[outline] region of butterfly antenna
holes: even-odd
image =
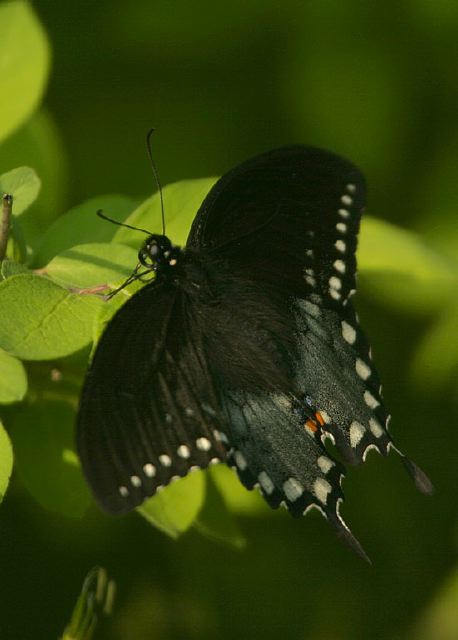
[[[155,129],[151,128],[148,132],[146,136],[146,144],[148,156],[153,173],[155,181],[159,191],[161,208],[162,226],[162,235],[166,236],[165,235],[165,217],[163,197],[162,188],[158,173],[157,168],[152,155],[151,139]]]
[[[142,232],[148,235],[152,235],[152,232],[144,229],[140,228],[124,223],[115,220],[105,215],[101,209],[97,211],[97,216],[114,224],[120,226],[128,228],[134,230]]]

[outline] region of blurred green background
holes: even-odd
[[[369,213],[414,231],[456,269],[458,238],[458,123],[455,112],[458,99],[458,3],[454,0],[317,1],[238,0],[225,4],[205,0],[64,2],[37,1],[32,4],[51,45],[51,71],[43,105],[13,125],[0,149],[0,173],[22,164],[33,166],[44,182],[38,206],[27,212],[26,226],[36,229],[89,197],[111,192],[142,198],[155,189],[144,146],[145,131],[156,125],[153,149],[162,182],[220,174],[251,155],[286,143],[299,142],[323,146],[349,157],[362,168],[369,182]],[[244,551],[213,542],[193,530],[174,542],[134,514],[117,520],[104,517],[94,505],[80,521],[45,511],[32,500],[16,475],[0,510],[0,638],[7,640],[58,638],[66,624],[85,574],[94,564],[104,565],[119,587],[114,615],[98,630],[97,638],[113,640],[247,638],[307,640],[454,640],[458,639],[457,504],[457,384],[456,349],[458,324],[456,306],[441,308],[401,305],[371,293],[371,280],[362,276],[357,305],[371,340],[393,417],[392,431],[397,441],[429,474],[437,490],[432,500],[417,494],[395,458],[372,457],[346,479],[344,514],[375,564],[370,569],[339,543],[323,519],[313,516],[296,522],[286,514],[256,507],[236,516],[247,543]],[[18,99],[4,85],[1,101]]]

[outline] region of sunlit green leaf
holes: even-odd
[[[13,214],[17,216],[23,213],[36,199],[40,190],[41,184],[40,180],[34,170],[28,167],[19,167],[0,175],[0,193],[7,193],[13,195]]]
[[[413,380],[426,392],[436,392],[441,389],[446,388],[453,382],[453,391],[456,404],[458,404],[458,386],[457,382],[458,366],[458,341],[456,337],[458,325],[458,306],[456,302],[442,309],[436,321],[428,331],[419,345],[411,366]]]
[[[23,399],[27,391],[27,376],[23,364],[19,360],[0,349],[0,404],[4,404],[16,402]]]
[[[8,423],[15,453],[15,466],[20,477],[30,493],[43,507],[70,517],[81,517],[92,500],[81,472],[78,459],[74,449],[74,433],[75,411],[68,403],[56,401],[43,401],[30,404],[19,405],[14,412],[10,412]]]
[[[47,39],[43,29],[29,3],[21,0],[14,0],[0,4],[1,45],[0,50],[0,66],[3,91],[0,103],[0,140],[5,138],[30,116],[40,101],[45,87],[48,74],[49,62],[49,49]]]
[[[246,545],[246,541],[239,528],[215,484],[211,472],[207,476],[207,487],[205,503],[194,524],[195,529],[205,536],[213,540],[221,542],[240,549]]]
[[[21,274],[7,279],[0,283],[0,346],[7,352],[24,360],[45,360],[66,356],[82,348],[92,341],[92,327],[96,313],[102,303],[95,295],[75,295],[46,278],[30,274]]]
[[[174,244],[184,245],[192,222],[203,200],[215,182],[217,178],[203,178],[194,180],[186,180],[168,185],[163,189],[164,208],[166,216],[166,232]],[[157,193],[141,203],[138,207],[126,221],[130,225],[149,230],[153,233],[162,233],[162,227],[161,210],[159,194]],[[130,245],[138,249],[141,245],[145,238],[144,234],[124,228],[119,228],[114,237],[114,241]]]
[[[458,274],[454,273],[453,264],[435,252],[416,234],[377,219],[367,217],[363,219],[358,254],[359,271],[361,276],[361,288],[365,294],[375,296],[390,304],[409,310],[423,310],[434,309],[450,297],[458,281]]]
[[[173,482],[153,497],[146,501],[138,510],[149,522],[172,538],[177,538],[189,528],[195,520],[203,505],[205,496],[205,477],[202,472],[196,471],[183,478]]]
[[[37,249],[33,262],[34,266],[43,266],[47,263],[56,255],[77,245],[92,243],[110,242],[117,232],[118,226],[99,218],[96,214],[99,209],[103,210],[106,215],[118,221],[123,221],[135,207],[136,201],[130,198],[119,195],[104,195],[86,201],[70,210],[55,221],[43,236]]]
[[[44,268],[44,272],[54,280],[63,285],[78,287],[92,287],[98,285],[113,285],[124,279],[131,274],[137,263],[137,251],[125,245],[106,243],[93,243],[75,246],[55,256],[48,265]]]
[[[221,464],[213,466],[209,471],[214,482],[226,505],[229,510],[239,514],[248,515],[254,515],[265,514],[269,515],[273,513],[267,506],[258,491],[248,491],[242,485],[234,472],[225,465]]]
[[[63,211],[67,186],[68,170],[66,153],[58,130],[52,118],[42,107],[18,130],[6,140],[2,144],[0,156],[0,173],[8,171],[13,167],[28,165],[34,167],[42,182],[41,189],[37,199],[21,216],[21,225],[28,245],[35,245],[37,237],[41,236],[55,217]]]
[[[101,567],[94,567],[88,574],[84,581],[83,586],[72,613],[70,621],[64,632],[61,640],[93,640],[96,629],[101,618],[112,613],[116,587],[114,580],[108,578],[106,570]]]
[[[23,264],[9,258],[5,258],[1,263],[0,271],[2,280],[21,273],[26,273],[30,270]]]
[[[12,470],[13,462],[13,452],[10,440],[1,422],[0,423],[0,502],[2,501],[7,489]]]

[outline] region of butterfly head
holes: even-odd
[[[176,266],[180,252],[179,247],[173,247],[169,239],[163,235],[150,235],[143,244],[138,254],[138,259],[141,265],[151,271],[159,272],[169,267]]]

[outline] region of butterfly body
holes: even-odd
[[[366,194],[363,176],[351,163],[326,151],[294,145],[258,156],[226,174],[209,193],[196,216],[185,248],[175,248],[166,236],[150,235],[140,250],[139,263],[156,278],[139,291],[115,314],[102,336],[87,375],[79,408],[77,441],[84,472],[101,506],[110,513],[126,513],[175,478],[222,460],[235,467],[243,484],[250,489],[256,485],[273,508],[283,503],[293,515],[301,515],[313,507],[318,508],[352,547],[365,555],[339,514],[344,465],[326,450],[326,438],[332,439],[345,462],[358,464],[372,448],[386,455],[392,443],[386,427],[389,417],[380,394],[380,383],[350,299],[355,289],[357,232]],[[430,490],[426,476],[403,455],[408,470],[422,490]]]

